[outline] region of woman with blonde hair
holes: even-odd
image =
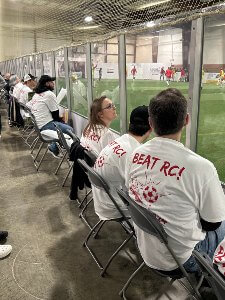
[[[117,117],[116,110],[115,106],[110,99],[105,96],[101,96],[101,97],[94,100],[91,107],[89,121],[83,132],[81,139],[81,145],[88,150],[96,152],[98,155],[104,147],[105,147],[116,138],[115,134],[110,131],[109,128],[112,121]]]

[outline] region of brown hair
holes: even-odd
[[[187,113],[187,100],[179,90],[174,88],[170,88],[161,92],[153,98],[151,100],[149,106],[149,116],[153,124],[155,133],[159,136],[167,135],[170,134],[174,134],[180,131],[184,125],[185,120]]]
[[[95,98],[97,99],[93,100],[90,111],[89,122],[85,128],[83,132],[83,137],[88,136],[91,131],[97,132],[96,131],[98,130],[97,125],[102,125],[102,127],[105,127],[107,125],[100,119],[99,114],[102,110],[102,105],[103,101],[107,98],[106,96],[102,96],[99,98]]]

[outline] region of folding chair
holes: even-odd
[[[207,254],[198,252],[199,251],[194,250],[192,254],[195,258],[200,268],[203,275],[208,282],[209,284],[212,288],[218,300],[224,300],[225,298],[225,279],[221,277],[223,276],[217,272],[218,271],[213,268],[213,263],[209,256]]]
[[[46,147],[46,149],[43,154],[39,162],[37,160],[38,157],[44,145],[44,144],[48,144],[54,142],[58,142],[59,140],[46,135],[43,132],[42,134],[40,130],[38,127],[35,119],[33,115],[31,115],[31,120],[33,124],[39,140],[40,140],[41,143],[35,156],[32,155],[35,167],[36,167],[37,171],[38,171],[41,165],[48,150],[48,147]]]
[[[79,215],[79,216],[91,230],[93,227],[90,223],[85,214],[88,207],[93,201],[93,197],[92,197],[88,200],[87,200],[89,195],[90,195],[92,191],[90,188],[90,191],[86,192],[86,194],[82,200],[77,199],[78,205],[79,203],[78,207],[82,209]],[[97,158],[97,156],[94,152],[86,150],[84,150],[84,160],[86,161],[89,166],[93,167]],[[84,172],[87,172],[87,169],[83,168]]]
[[[66,161],[69,167],[69,170],[66,176],[66,177],[63,182],[62,186],[64,186],[64,183],[68,177],[72,169],[73,165],[73,164],[70,163],[69,158],[70,150],[70,146],[68,145],[66,136],[64,134],[57,124],[54,123],[56,130],[56,131],[58,135],[59,143],[60,148],[61,146],[61,151],[63,154],[63,155],[55,171],[55,175],[57,174],[64,160],[66,159]]]
[[[22,136],[21,136],[25,143],[25,144],[31,148],[32,148],[33,144],[35,141],[37,137],[36,135],[35,139],[30,143],[29,144],[29,139],[34,135],[35,131],[34,127],[32,123],[28,123],[27,125],[26,123],[22,131]],[[31,110],[24,104],[19,102],[18,102],[21,109],[22,110],[27,114],[30,116],[25,118],[25,119],[29,121],[29,119],[32,114]]]
[[[85,246],[89,252],[99,268],[102,270],[101,275],[102,277],[105,274],[107,269],[112,261],[123,247],[128,243],[131,238],[135,236],[134,229],[127,217],[126,217],[121,209],[112,195],[110,191],[110,188],[107,182],[92,168],[83,160],[78,159],[79,164],[85,169],[87,170],[87,173],[90,181],[92,185],[99,189],[100,189],[104,190],[107,195],[108,195],[115,207],[118,211],[120,213],[121,217],[107,220],[99,220],[96,225],[92,228],[85,240],[83,244],[84,248]],[[93,250],[89,247],[88,242],[93,233],[94,233],[93,237],[96,238],[96,237],[103,226],[105,224],[112,221],[117,222],[119,223],[128,235],[128,236],[123,242],[111,256],[108,261],[104,268],[103,267]]]
[[[117,189],[118,194],[123,202],[127,205],[129,211],[132,219],[135,224],[145,232],[158,238],[160,242],[164,244],[175,261],[178,267],[175,271],[163,271],[157,270],[150,268],[154,271],[161,276],[166,277],[170,277],[171,279],[169,285],[170,286],[177,280],[182,278],[186,278],[192,289],[193,294],[196,299],[202,299],[200,295],[196,286],[192,282],[191,278],[177,258],[174,252],[170,246],[168,242],[167,235],[162,225],[158,221],[153,213],[145,208],[136,203],[133,199],[131,199],[127,191]],[[122,295],[123,299],[127,299],[125,293],[130,284],[132,280],[141,269],[146,265],[144,261],[130,277],[120,292],[121,297]],[[183,286],[190,292],[188,288],[182,283]]]

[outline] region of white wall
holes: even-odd
[[[171,63],[174,64],[183,64],[182,49],[182,29],[170,29],[172,30],[160,31],[159,34],[158,57],[157,63],[169,64]]]
[[[210,27],[206,28],[204,38],[203,64],[224,64],[225,62],[225,26],[219,26],[217,27]]]
[[[136,62],[139,63],[152,63],[152,39],[153,39],[152,35],[147,35],[145,36],[137,36],[136,43]]]

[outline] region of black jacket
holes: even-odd
[[[78,188],[83,189],[85,185],[89,187],[91,187],[91,185],[87,175],[81,167],[77,161],[78,158],[83,159],[85,159],[85,153],[86,149],[82,146],[81,146],[79,141],[75,141],[71,146],[70,151],[70,161],[74,161],[73,170],[73,172],[71,184],[70,197],[71,200],[76,200],[78,196]]]

